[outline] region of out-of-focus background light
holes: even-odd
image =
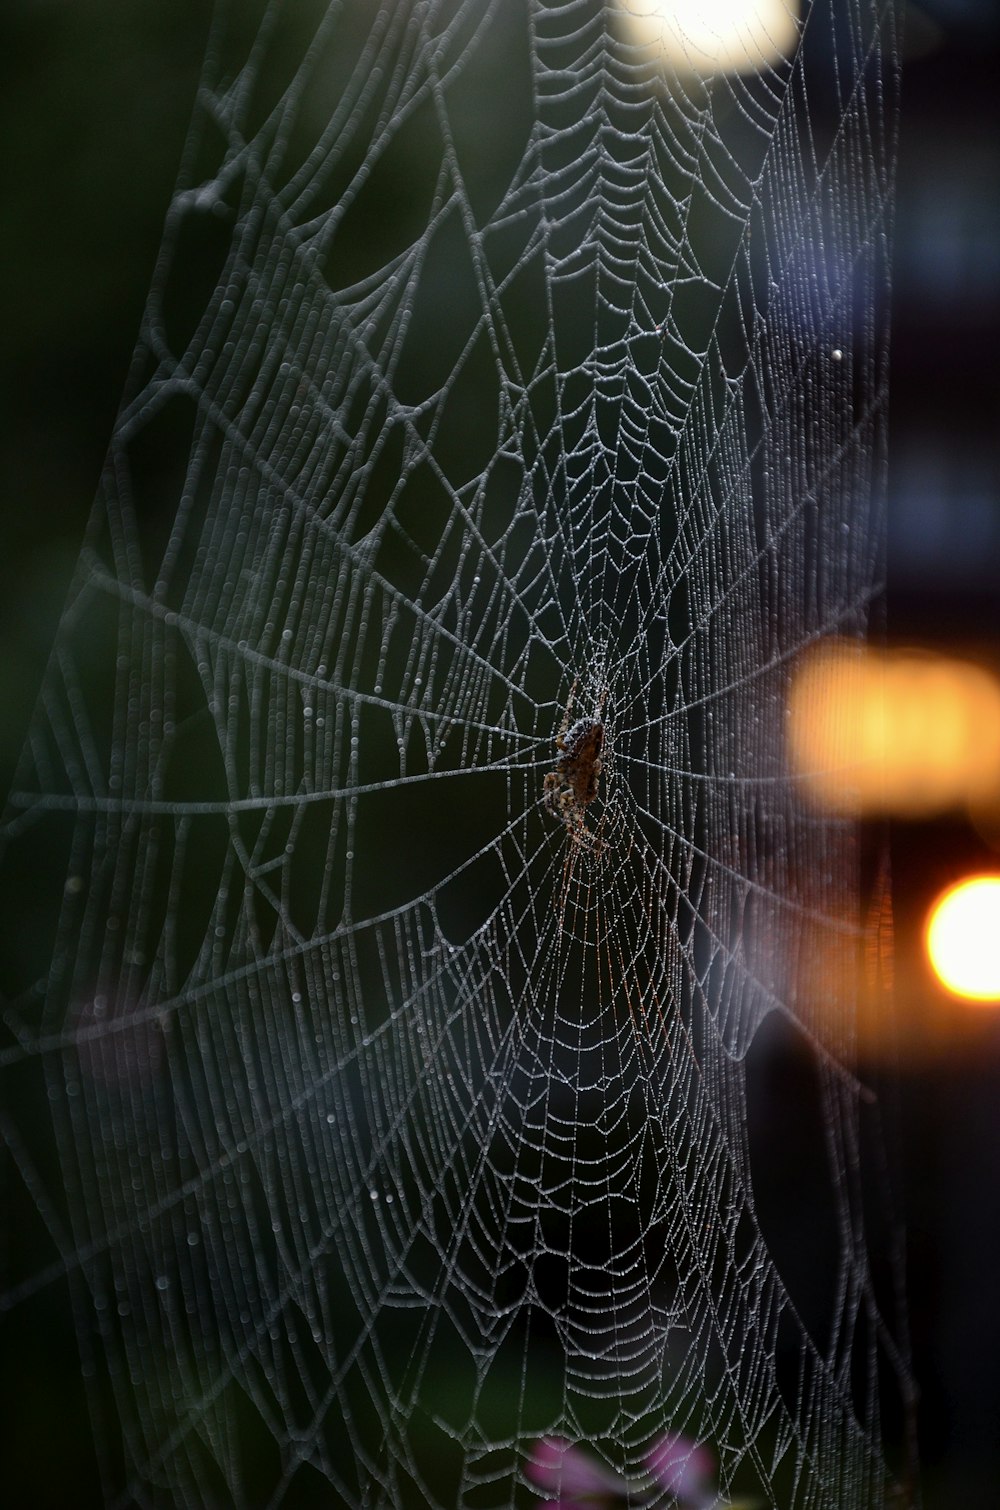
[[[791,767],[814,802],[834,812],[926,818],[959,808],[980,816],[1000,812],[1000,677],[986,667],[956,657],[912,649],[874,650],[832,640],[804,657],[796,670],[790,692],[788,738]]]
[[[793,671],[787,706],[787,759],[804,801],[828,813],[862,820],[892,837],[891,883],[873,897],[871,915],[858,917],[859,947],[854,952],[818,928],[797,960],[797,981],[803,1000],[813,1004],[815,1030],[824,1037],[837,1032],[837,1001],[851,1000],[857,1005],[857,1048],[863,1059],[927,1064],[971,1051],[987,1021],[967,1012],[960,998],[1000,1003],[1000,875],[987,876],[1000,827],[1000,676],[996,649],[983,648],[978,660],[962,652],[909,647],[875,648],[831,636],[801,657]]]
[[[966,999],[982,1003],[1000,1004],[1000,875],[987,875],[965,879],[948,888],[936,900],[931,910],[926,929],[926,947],[932,965],[939,979],[948,990]]]
[[[772,65],[793,54],[798,39],[799,17],[797,0],[619,0],[625,27],[630,42],[659,50],[663,66],[680,72],[707,75],[719,72],[743,73]]]

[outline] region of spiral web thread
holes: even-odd
[[[8,876],[42,848],[58,856],[59,890],[39,903],[53,942],[46,978],[18,984],[6,1005],[3,1074],[46,1114],[4,1114],[11,1164],[47,1230],[50,1259],[7,1277],[7,1307],[68,1285],[108,1504],[529,1506],[538,1500],[523,1474],[534,1438],[559,1434],[629,1478],[628,1503],[667,1503],[641,1475],[648,1446],[668,1431],[711,1444],[723,1492],[781,1506],[882,1506],[891,1488],[881,1439],[907,1377],[872,1254],[865,1160],[881,1110],[859,1067],[851,970],[808,981],[808,959],[864,955],[863,859],[856,827],[813,810],[787,764],[783,714],[796,658],[825,636],[863,638],[880,581],[887,258],[894,82],[892,17],[862,4],[808,5],[792,58],[715,79],[671,66],[614,8],[582,0],[357,1],[220,15],[108,465],[2,830]],[[777,1209],[757,1090],[780,1052],[797,1055],[817,1157],[801,1207]],[[545,805],[559,734],[602,726],[594,799]],[[821,1280],[793,1289],[781,1256],[786,1234],[824,1233]]]

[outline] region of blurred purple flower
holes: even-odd
[[[706,1510],[719,1502],[715,1482],[716,1466],[714,1456],[709,1448],[679,1434],[668,1433],[658,1440],[646,1454],[645,1465],[658,1486],[669,1491],[683,1510]]]
[[[551,1510],[605,1510],[616,1505],[628,1491],[628,1484],[620,1476],[585,1450],[560,1437],[543,1437],[536,1441],[524,1472],[529,1482],[545,1496],[543,1503]]]
[[[677,1510],[711,1510],[721,1506],[716,1485],[716,1463],[711,1449],[677,1433],[668,1433],[655,1441],[644,1457],[645,1474],[631,1483],[585,1449],[564,1438],[554,1436],[537,1439],[525,1468],[526,1479],[543,1496],[538,1504],[548,1510],[619,1510],[630,1498],[632,1504],[664,1505],[663,1491]]]

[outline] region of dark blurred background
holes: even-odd
[[[6,791],[56,628],[125,378],[184,138],[211,18],[210,0],[87,0],[8,0],[0,16],[0,233],[7,295],[2,346],[0,561],[0,788]],[[1000,19],[991,0],[935,0],[905,16],[892,358],[888,633],[890,642],[969,662],[1000,675],[1000,466],[997,370],[1000,347]],[[993,1503],[1000,1478],[1000,1311],[996,1275],[1000,1236],[1000,1007],[962,1005],[934,983],[921,947],[925,916],[936,894],[969,873],[1000,870],[1000,821],[994,808],[954,800],[907,817],[887,814],[891,842],[902,1068],[900,1153],[909,1231],[908,1275],[925,1504],[930,1508]],[[50,1299],[6,1318],[0,1418],[6,1430],[1,1474],[16,1504],[97,1503],[97,1484],[71,1321]],[[869,1053],[884,1052],[876,1032]]]
[[[1000,335],[1000,99],[997,87],[1000,13],[991,0],[939,0],[906,16],[896,236],[890,398],[890,514],[888,570],[888,627],[891,640],[943,652],[1000,672],[1000,464],[997,353]],[[1000,1485],[1000,1302],[996,1256],[1000,1247],[1000,1004],[977,1008],[955,1002],[933,985],[921,951],[923,922],[936,894],[968,874],[1000,871],[1000,823],[967,807],[892,824],[892,861],[903,1050],[903,1153],[909,1233],[909,1279],[926,1503],[931,1507],[995,1503]]]

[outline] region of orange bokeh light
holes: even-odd
[[[913,649],[877,650],[843,641],[830,641],[802,658],[795,673],[789,699],[788,749],[791,766],[814,802],[835,812],[860,814],[891,813],[912,818],[923,818],[961,807],[980,814],[1000,810],[1000,678],[979,664]]]

